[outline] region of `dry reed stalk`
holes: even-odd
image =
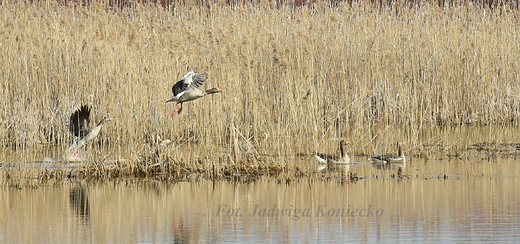
[[[203,148],[185,155],[187,168],[196,169],[202,153],[211,154],[222,148],[232,148],[243,139],[254,138],[254,149],[258,155],[267,155],[282,168],[295,166],[284,156],[310,151],[319,145],[334,147],[337,117],[342,124],[342,135],[355,141],[353,152],[365,155],[383,151],[397,140],[391,133],[401,129],[401,139],[413,138],[413,146],[431,140],[418,135],[425,125],[477,125],[518,124],[520,105],[518,72],[520,60],[519,26],[516,21],[517,13],[505,7],[489,11],[475,5],[451,6],[442,9],[430,3],[414,8],[374,10],[373,6],[365,3],[339,4],[333,8],[325,4],[296,8],[284,7],[272,8],[266,3],[237,8],[210,2],[211,8],[183,6],[167,9],[149,5],[112,11],[102,6],[63,6],[50,2],[37,4],[7,3],[0,6],[0,75],[0,142],[3,147],[28,151],[55,145],[64,150],[73,141],[67,130],[69,113],[82,104],[91,104],[98,115],[109,113],[118,120],[104,129],[100,140],[94,147],[102,156],[110,152],[133,162],[127,166],[130,174],[118,169],[118,175],[150,175],[154,169],[145,167],[159,163],[162,171],[166,161],[177,163],[180,157],[175,151],[147,159],[143,166],[133,158],[147,153],[143,146],[155,147],[158,138],[169,139],[175,143],[203,144]],[[168,115],[173,108],[163,102],[169,97],[171,85],[185,73],[188,67],[209,76],[206,86],[218,85],[226,92],[186,104],[186,112],[172,120]],[[219,160],[207,160],[205,167],[217,166],[217,175],[226,174]],[[237,168],[248,158],[234,150],[233,160]],[[171,175],[182,174],[179,170],[171,171]],[[226,163],[230,157],[222,157]]]

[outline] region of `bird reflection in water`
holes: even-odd
[[[90,205],[86,191],[85,187],[81,186],[77,186],[70,189],[69,194],[69,202],[76,215],[83,220],[88,221],[89,221],[90,217]]]

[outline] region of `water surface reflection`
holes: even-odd
[[[433,164],[429,161],[412,158],[403,173],[407,176],[399,180],[391,177],[370,177],[387,171],[375,168],[368,164],[353,164],[350,170],[368,178],[352,183],[342,183],[336,180],[322,181],[299,180],[280,185],[276,179],[264,178],[252,183],[214,182],[199,181],[171,184],[128,180],[102,183],[69,183],[59,187],[23,188],[19,190],[8,188],[0,188],[0,223],[2,227],[2,240],[6,242],[87,242],[105,243],[110,242],[241,242],[245,240],[344,242],[387,241],[395,242],[410,241],[426,242],[441,241],[457,242],[464,241],[520,241],[519,223],[520,217],[519,171],[516,162],[511,159],[492,162],[469,163],[460,161]],[[445,173],[449,178],[437,177]]]
[[[69,201],[72,208],[75,212],[76,216],[77,216],[82,220],[86,222],[90,221],[89,220],[90,214],[90,206],[87,193],[84,184],[76,184],[70,189],[69,194]]]

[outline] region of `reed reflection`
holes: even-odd
[[[70,189],[69,194],[69,201],[70,205],[74,211],[75,214],[81,219],[85,221],[90,221],[90,205],[86,189],[83,185],[79,185]]]

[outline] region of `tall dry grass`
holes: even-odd
[[[55,145],[64,149],[73,141],[67,129],[70,113],[83,104],[90,104],[97,119],[107,114],[117,118],[116,122],[107,124],[99,141],[123,158],[131,158],[166,139],[172,139],[176,145],[184,142],[199,143],[207,155],[218,150],[238,151],[238,145],[248,140],[258,154],[285,155],[307,152],[325,146],[336,148],[336,141],[327,140],[337,137],[336,123],[341,125],[342,136],[354,142],[353,153],[368,154],[381,150],[379,143],[393,145],[398,138],[419,144],[431,139],[418,137],[417,133],[425,124],[462,125],[517,124],[520,110],[519,81],[520,49],[518,13],[505,7],[490,9],[470,4],[440,8],[436,4],[426,3],[412,8],[398,7],[379,9],[364,3],[340,4],[334,7],[321,3],[296,8],[284,6],[273,8],[272,3],[232,6],[212,2],[210,8],[195,5],[166,8],[150,5],[114,10],[95,4],[87,8],[71,3],[67,7],[49,1],[36,4],[0,4],[0,144],[6,148],[29,150]],[[173,104],[163,104],[171,95],[170,87],[187,71],[187,67],[210,76],[204,87],[221,87],[225,92],[185,104],[184,113],[172,119]]]

